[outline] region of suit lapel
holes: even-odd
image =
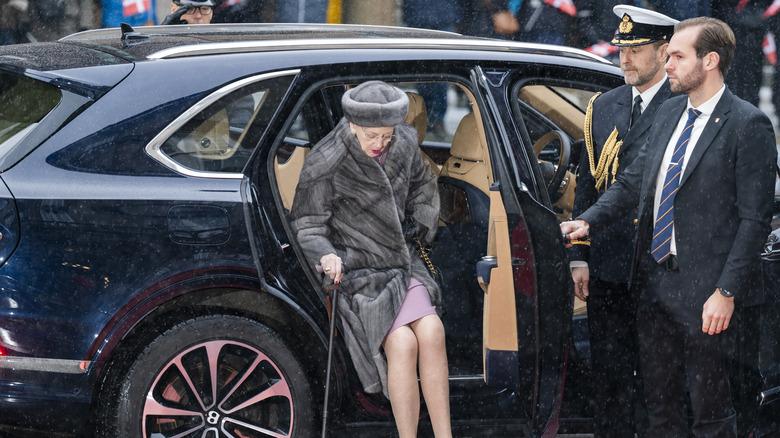
[[[621,95],[614,101],[613,108],[613,119],[614,127],[618,129],[619,139],[625,136],[629,128],[631,108],[632,106],[632,86],[626,86],[622,88]]]
[[[655,122],[661,126],[656,139],[650,139],[649,144],[655,146],[649,150],[648,149],[645,167],[645,186],[650,194],[654,194],[655,190],[656,182],[666,148],[677,126],[679,120],[687,105],[687,98],[679,98],[669,111],[662,113],[656,113]]]
[[[680,181],[681,186],[685,183],[717,135],[721,128],[726,122],[730,111],[733,95],[727,88],[714,110],[695,145],[693,150],[685,166],[685,170]]]

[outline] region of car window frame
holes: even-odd
[[[250,76],[231,83],[224,86],[200,100],[185,111],[159,132],[146,146],[144,150],[148,155],[168,168],[181,174],[191,177],[225,179],[241,179],[245,176],[243,172],[222,172],[198,170],[187,167],[176,161],[162,151],[162,146],[167,140],[192,119],[218,101],[233,92],[249,85],[266,80],[290,76],[290,83],[284,93],[288,93],[296,78],[300,73],[301,69],[289,69],[279,71]],[[251,162],[251,156],[246,162]],[[262,134],[254,137],[260,138]],[[277,107],[274,112],[278,111]]]

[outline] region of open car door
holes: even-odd
[[[508,71],[484,71],[477,66],[472,73],[479,107],[487,109],[482,115],[482,122],[488,141],[493,179],[489,195],[490,211],[487,255],[478,264],[478,277],[485,293],[483,316],[483,344],[485,381],[489,385],[514,384],[519,394],[529,394],[527,398],[519,397],[517,402],[525,404],[523,410],[530,413],[530,427],[534,436],[554,435],[557,430],[555,418],[561,399],[572,312],[572,295],[566,254],[556,217],[538,167],[535,162],[533,148],[521,141],[511,120],[496,120],[494,114],[512,114],[500,105],[506,105]]]

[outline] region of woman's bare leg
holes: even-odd
[[[452,436],[450,414],[448,364],[445,345],[445,334],[443,325],[437,314],[426,316],[412,323],[411,326],[416,336],[419,347],[419,370],[421,386],[431,420],[435,437],[440,438],[448,438]]]
[[[388,364],[388,392],[392,407],[393,413],[400,438],[416,437],[420,410],[420,391],[417,378],[417,364],[418,348],[417,339],[409,324],[396,329],[387,336],[384,343],[384,348]]]

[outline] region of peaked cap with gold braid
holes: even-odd
[[[647,44],[657,41],[669,41],[674,31],[674,27],[678,20],[673,19],[663,14],[653,11],[629,5],[617,5],[613,7],[613,11],[621,20],[612,40],[611,44],[615,46],[635,46]]]

